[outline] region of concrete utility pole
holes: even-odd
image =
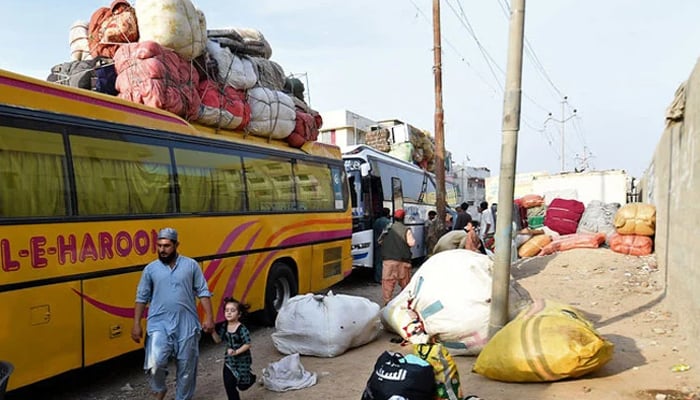
[[[435,172],[437,181],[436,198],[438,228],[444,227],[445,223],[446,206],[445,195],[445,157],[444,134],[444,113],[442,101],[441,39],[440,16],[440,0],[433,0],[433,27],[434,49],[434,65],[433,69],[434,75],[435,97],[435,111],[434,122],[436,149],[435,154],[437,159]]]
[[[498,202],[500,206],[495,231],[495,260],[492,287],[492,297],[489,327],[490,338],[508,322],[508,311],[511,261],[512,220],[518,137],[521,105],[521,87],[524,32],[525,0],[513,0],[511,7],[509,42],[507,65],[502,128],[502,143]]]

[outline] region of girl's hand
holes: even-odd
[[[235,350],[230,348],[227,350],[227,354],[230,356],[234,356],[235,354]]]

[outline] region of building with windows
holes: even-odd
[[[323,125],[319,132],[318,141],[323,143],[332,144],[342,147],[365,143],[365,135],[370,130],[370,126],[376,125],[377,122],[353,112],[345,109],[321,112],[323,120]]]
[[[451,173],[454,180],[460,189],[461,201],[473,205],[477,205],[482,201],[486,199],[486,178],[491,176],[490,170],[486,167],[477,167],[467,166],[465,162],[462,164],[454,164]]]

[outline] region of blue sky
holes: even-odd
[[[609,1],[539,0],[526,3],[525,33],[532,52],[524,57],[522,116],[517,165],[519,172],[559,171],[561,163],[560,123],[546,120],[550,111],[555,119],[562,119],[562,96],[569,97],[563,117],[568,118],[575,107],[578,116],[564,123],[564,162],[569,171],[586,156],[590,167],[597,169],[624,169],[638,177],[648,165],[664,126],[664,112],[679,84],[689,76],[698,57],[700,2],[691,0],[649,1],[623,0]],[[320,112],[346,108],[372,119],[400,119],[433,132],[434,107],[431,0],[280,1],[200,0],[193,3],[205,13],[209,29],[232,26],[257,28],[265,35],[273,49],[272,59],[280,63],[287,73],[307,73],[312,106]],[[504,12],[506,0],[442,0],[443,78],[446,147],[456,161],[490,168],[494,176],[499,174],[504,73],[507,49],[508,21]],[[68,29],[76,19],[88,20],[95,9],[109,2],[88,0],[60,3],[41,0],[20,1],[6,1],[0,18],[1,68],[41,78],[46,78],[52,65],[69,60]]]

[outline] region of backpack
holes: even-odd
[[[97,90],[104,93],[111,94],[116,94],[117,92],[113,85],[116,80],[116,73],[112,60],[104,57],[97,57],[97,58],[86,60],[77,60],[58,64],[52,67],[50,75],[47,77],[47,81],[57,83],[68,86],[91,90]]]
[[[434,400],[436,393],[436,386],[433,368],[431,364],[412,354],[404,355],[399,353],[384,351],[378,358],[362,395],[362,400],[387,400],[397,395],[410,400]]]
[[[429,344],[413,344],[413,353],[432,365],[434,372],[434,378],[436,382],[436,392],[435,399],[442,400],[459,400],[463,398],[460,384],[460,380],[457,366],[446,347],[439,343],[433,343]]]

